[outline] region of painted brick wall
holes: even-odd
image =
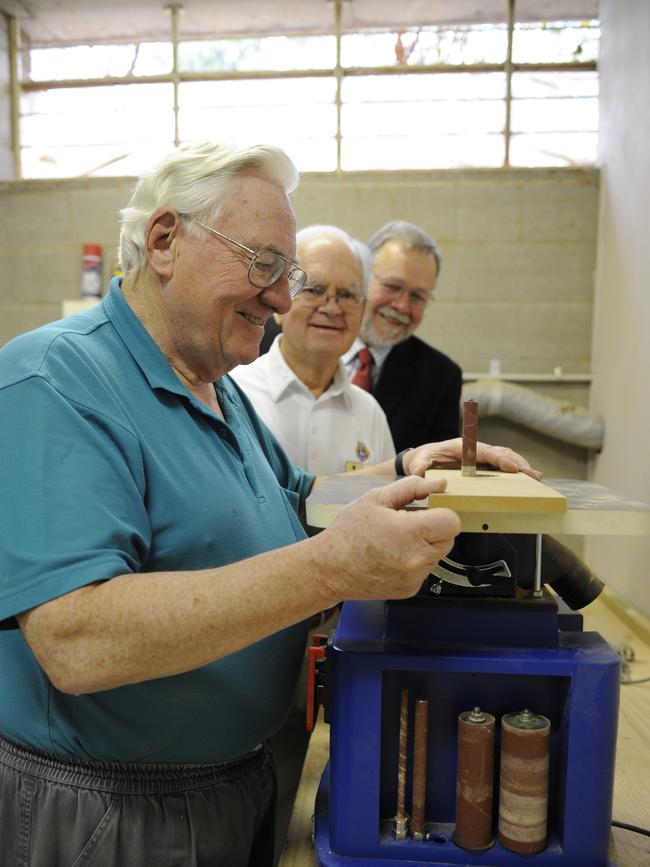
[[[558,365],[567,373],[588,373],[591,368],[591,338],[593,279],[596,251],[599,175],[596,170],[520,170],[516,171],[467,171],[333,177],[305,176],[294,198],[298,227],[314,223],[337,223],[365,241],[385,220],[401,217],[422,225],[442,244],[443,265],[437,293],[419,332],[422,337],[454,357],[466,372],[485,372],[490,358],[499,358],[504,372],[550,374]],[[79,296],[82,243],[95,241],[105,247],[104,276],[107,281],[115,259],[118,229],[117,210],[127,202],[134,179],[91,179],[85,180],[0,184],[0,342],[60,316],[62,300]],[[548,476],[585,477],[587,466],[584,450],[558,444],[494,419],[484,425],[484,438],[509,442],[523,449]],[[534,386],[541,392],[587,406],[588,385],[560,383]]]

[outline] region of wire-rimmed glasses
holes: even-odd
[[[349,313],[356,312],[365,301],[365,296],[360,290],[343,287],[336,289],[333,295],[338,306],[342,312]],[[301,302],[309,306],[316,307],[325,306],[332,295],[328,293],[327,288],[316,284],[306,283],[301,289],[297,295]]]
[[[236,246],[247,253],[251,260],[248,270],[248,278],[252,285],[260,289],[267,288],[277,281],[286,270],[289,287],[290,297],[294,298],[303,288],[307,280],[307,274],[292,261],[288,259],[278,252],[271,249],[263,249],[259,251],[255,251],[215,229],[199,221],[187,214],[182,213],[178,214],[187,221],[197,224],[211,233]]]
[[[373,271],[373,276],[387,294],[395,298],[406,295],[410,304],[415,308],[424,308],[429,302],[433,300],[433,295],[432,291],[416,289],[410,289],[403,285],[381,277]]]

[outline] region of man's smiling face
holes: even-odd
[[[203,381],[213,381],[239,364],[245,364],[257,359],[264,323],[275,312],[282,313],[290,306],[289,287],[286,272],[271,286],[261,289],[251,284],[247,274],[251,257],[231,243],[213,235],[201,227],[187,222],[182,228],[173,249],[174,258],[173,273],[161,292],[167,324],[175,355],[183,359],[184,365]],[[233,182],[229,201],[224,214],[213,228],[255,251],[266,249],[277,251],[290,260],[295,252],[295,222],[293,210],[283,189],[274,182],[250,169],[241,173]]]
[[[299,295],[293,302],[290,311],[281,317],[283,330],[283,345],[286,340],[290,352],[326,362],[337,359],[350,348],[359,331],[364,308],[363,303],[344,311],[335,299],[337,291],[345,290],[356,293],[362,293],[363,277],[360,263],[344,241],[334,236],[324,236],[303,241],[297,250],[299,265],[308,275],[307,285],[321,287],[325,292],[320,306],[313,306]]]
[[[437,264],[434,256],[423,250],[404,248],[398,240],[391,240],[382,245],[375,254],[365,316],[362,329],[362,336],[368,345],[385,346],[394,345],[403,341],[413,333],[421,322],[427,305],[431,298],[438,272]]]

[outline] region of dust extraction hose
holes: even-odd
[[[472,399],[478,402],[479,417],[494,416],[501,417],[553,438],[594,451],[599,451],[602,447],[604,436],[604,424],[601,418],[582,407],[535,393],[527,388],[498,379],[486,379],[464,384],[462,391],[462,400]]]

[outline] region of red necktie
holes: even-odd
[[[356,371],[351,380],[353,384],[369,392],[372,390],[372,380],[371,376],[372,366],[374,360],[371,352],[368,348],[364,347],[359,350],[357,356],[359,363]]]

